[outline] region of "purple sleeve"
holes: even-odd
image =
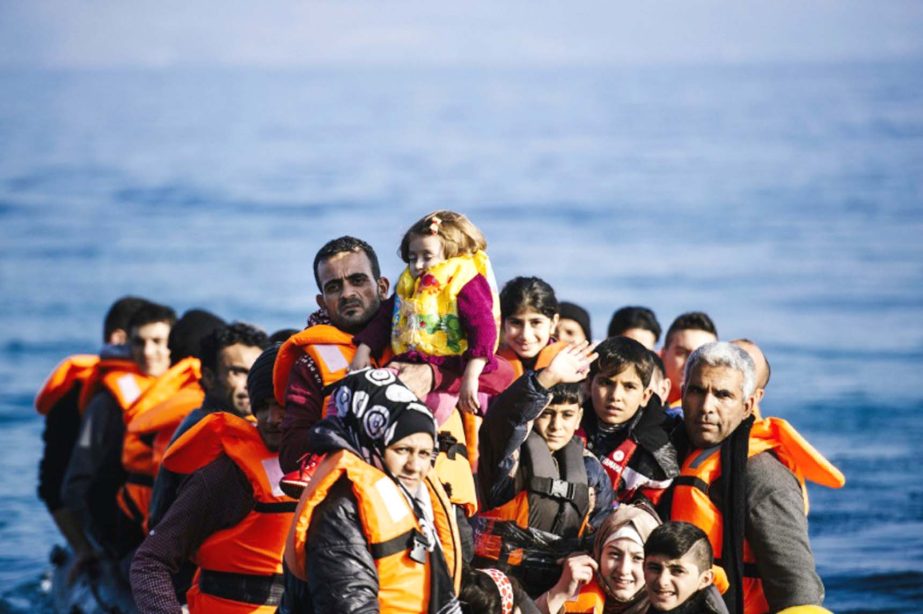
[[[486,373],[496,368],[496,360],[494,355],[498,334],[497,326],[493,316],[493,297],[489,284],[485,278],[479,274],[466,284],[459,293],[457,299],[457,306],[459,317],[466,334],[468,348],[464,355],[465,359],[478,358],[483,358],[487,359]]]
[[[354,345],[365,344],[370,348],[373,356],[379,358],[384,350],[391,345],[392,327],[392,317],[395,305],[395,294],[382,302],[377,312],[362,331],[353,338]]]

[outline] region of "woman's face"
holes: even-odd
[[[383,462],[386,468],[412,493],[416,492],[420,484],[432,467],[435,456],[433,437],[429,434],[420,432],[409,435],[385,448]]]
[[[525,308],[504,319],[503,324],[504,343],[521,358],[528,359],[534,358],[548,343],[558,321],[558,314],[551,318],[529,308]]]
[[[644,549],[631,539],[621,538],[608,542],[604,547],[599,565],[599,574],[609,590],[609,594],[619,602],[628,602],[640,591],[644,588]]]

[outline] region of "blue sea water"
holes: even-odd
[[[666,326],[679,312],[701,308],[713,315],[722,338],[751,337],[763,346],[774,368],[763,412],[787,418],[847,474],[843,490],[811,489],[810,533],[831,609],[837,612],[923,612],[923,486],[918,449],[923,430],[923,64],[918,63],[507,69],[411,69],[11,71],[0,72],[0,499],[0,611],[41,611],[49,606],[38,587],[56,531],[34,492],[43,423],[31,407],[34,393],[58,360],[71,353],[97,350],[103,313],[114,297],[133,292],[183,309],[201,307],[271,329],[300,326],[315,302],[311,258],[325,240],[350,232],[375,245],[392,280],[401,270],[395,251],[404,228],[429,209],[450,208],[465,212],[484,230],[499,280],[532,273],[552,282],[560,297],[588,307],[600,338],[615,307],[648,304]]]

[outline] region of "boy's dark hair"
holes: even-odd
[[[693,312],[687,312],[680,315],[672,322],[666,334],[663,347],[668,347],[672,340],[673,335],[678,332],[684,330],[701,330],[713,334],[717,339],[718,335],[717,330],[713,321],[706,313],[697,311]]]
[[[202,339],[200,357],[203,368],[207,368],[214,372],[217,368],[217,358],[220,351],[226,347],[237,344],[259,348],[264,351],[269,345],[268,337],[264,331],[252,325],[241,322],[234,322],[229,325],[218,328]]]
[[[519,276],[507,282],[500,293],[501,318],[504,320],[524,309],[531,309],[551,319],[559,313],[559,304],[553,289],[548,283],[537,277],[527,277]]]
[[[171,353],[171,362],[175,364],[186,357],[200,357],[202,339],[217,328],[226,326],[225,321],[218,316],[208,311],[201,309],[190,309],[185,312],[176,322],[171,329],[168,342]]]
[[[343,236],[332,240],[323,245],[315,256],[313,264],[313,272],[318,289],[323,293],[323,288],[320,287],[320,282],[318,274],[318,267],[320,263],[329,259],[338,254],[348,252],[363,252],[369,259],[374,280],[381,278],[379,261],[374,250],[368,243],[357,238],[349,236]]]
[[[177,319],[175,311],[171,307],[147,301],[140,305],[131,315],[128,321],[128,326],[126,330],[130,335],[132,330],[151,323],[162,322],[166,323],[172,328]]]
[[[584,395],[582,383],[579,382],[575,383],[561,383],[551,387],[548,391],[552,394],[551,405],[566,404],[577,404],[582,406],[584,399]]]
[[[297,329],[291,328],[287,328],[278,330],[269,335],[269,339],[270,343],[282,343],[288,340],[290,337],[299,332]]]
[[[142,306],[151,302],[146,299],[133,296],[125,296],[118,299],[111,305],[104,318],[104,331],[103,339],[104,343],[108,343],[110,335],[116,330],[121,329],[128,333],[131,316]]]
[[[630,338],[617,336],[608,338],[602,342],[595,348],[598,358],[591,363],[588,377],[592,380],[597,374],[611,375],[620,373],[629,367],[633,366],[641,380],[643,386],[647,387],[650,383],[654,365],[650,351],[640,343]]]
[[[666,376],[665,366],[659,354],[651,350],[648,351],[653,362],[654,369],[659,372],[661,378],[665,378]]]
[[[712,547],[705,532],[694,524],[678,521],[670,521],[659,526],[652,531],[644,547],[645,557],[656,555],[664,556],[670,559],[679,559],[692,552],[692,559],[700,573],[711,568],[714,561]]]
[[[655,335],[655,343],[659,341],[662,330],[654,312],[649,308],[642,306],[627,306],[619,309],[614,313],[610,321],[607,333],[609,337],[617,336],[622,334],[629,329],[637,328],[650,331]]]

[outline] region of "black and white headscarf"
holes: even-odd
[[[350,374],[338,382],[333,394],[334,407],[355,449],[366,461],[380,469],[384,468],[382,460],[385,448],[409,435],[420,432],[427,432],[436,441],[436,421],[427,406],[389,370],[368,368]]]

